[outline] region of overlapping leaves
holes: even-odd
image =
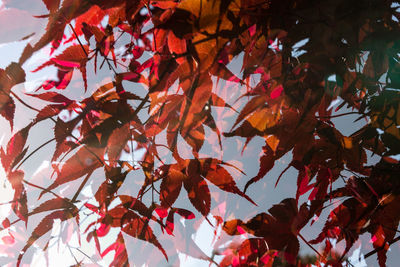
[[[369,232],[381,266],[385,265],[387,248],[396,240],[395,235],[398,225],[398,184],[394,178],[398,172],[399,136],[398,73],[399,31],[397,7],[389,1],[330,1],[317,3],[304,1],[235,1],[231,0],[199,1],[57,1],[45,0],[48,22],[44,35],[33,44],[27,44],[18,64],[14,62],[0,72],[0,114],[13,125],[16,106],[15,99],[27,106],[13,91],[14,86],[25,81],[24,70],[20,67],[36,52],[47,45],[51,45],[51,56],[36,71],[49,66],[57,67],[57,79],[45,81],[38,90],[68,89],[75,69],[82,73],[84,91],[89,90],[91,96],[81,99],[71,99],[53,91],[29,95],[48,103],[41,108],[32,122],[13,133],[5,148],[1,148],[1,161],[14,193],[12,208],[17,217],[27,223],[30,215],[48,212],[34,229],[22,252],[27,250],[42,236],[51,230],[54,220],[80,219],[75,201],[86,201],[80,192],[94,180],[99,186],[91,200],[97,205],[86,204],[98,217],[88,228],[88,241],[93,241],[103,256],[115,250],[112,266],[130,265],[123,233],[153,244],[168,259],[167,252],[149,224],[157,224],[170,235],[175,233],[174,215],[193,220],[194,213],[176,206],[183,187],[192,206],[203,216],[208,216],[213,206],[209,183],[224,191],[238,195],[255,204],[244,192],[268,174],[286,154],[292,154],[292,159],[285,170],[276,179],[276,186],[290,167],[297,172],[296,195],[247,221],[231,220],[224,223],[225,232],[235,235],[247,232],[258,237],[247,239],[222,260],[221,265],[271,264],[277,255],[294,265],[299,249],[299,231],[314,215],[319,216],[330,199],[347,196],[330,214],[322,232],[313,242],[329,241],[333,238],[346,241],[345,254],[362,233]],[[227,123],[215,119],[215,110],[220,108],[238,110],[237,116],[230,118],[232,127],[225,137],[246,139],[243,149],[257,136],[265,141],[259,160],[259,168],[241,192],[227,166],[233,171],[234,166],[222,160],[201,155],[207,152],[206,145],[216,145],[207,135],[207,125],[217,137],[220,150],[224,150],[219,126]],[[49,185],[36,185],[25,179],[21,166],[35,153],[29,155],[28,132],[44,120],[53,120],[56,145],[51,161],[61,161],[52,165],[55,176]],[[344,134],[336,128],[333,120],[345,105],[354,110],[343,115],[358,114],[358,120],[366,120],[365,126],[351,134]],[[85,67],[94,64],[94,73],[105,66],[110,70],[112,81],[102,81],[97,89],[89,88]],[[246,91],[238,100],[234,109],[227,102],[231,95],[239,95],[236,88],[228,88],[229,96],[222,97],[214,87],[220,80],[245,86]],[[130,172],[142,169],[145,179],[137,198],[133,197],[134,190],[121,194]],[[41,195],[54,196],[29,212],[25,184],[42,189]],[[108,236],[112,227],[119,232],[111,246],[101,251],[99,238]],[[68,198],[56,193],[72,183],[80,183],[76,193]],[[380,163],[367,166],[367,149],[382,158]],[[240,54],[241,74],[235,74],[230,62]],[[342,177],[347,185],[334,191],[333,184]],[[190,147],[193,154],[189,157],[180,141],[181,136]],[[105,178],[90,176],[100,167],[104,167]],[[333,247],[328,245],[319,261],[331,264],[324,258]],[[135,158],[135,148],[146,150],[142,158]],[[167,156],[160,152],[162,147],[167,148]],[[300,203],[306,198],[310,201],[309,205]],[[146,200],[151,189],[151,203]],[[348,172],[358,177],[349,179]],[[341,102],[334,112],[332,106]],[[145,93],[136,88],[143,86]]]

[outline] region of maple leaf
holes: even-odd
[[[0,115],[4,117],[10,123],[11,131],[13,128],[13,123],[15,111],[15,104],[14,100],[10,97],[9,97],[7,102],[3,104],[0,108]]]
[[[267,145],[263,147],[264,154],[261,156],[260,161],[260,168],[256,176],[250,179],[246,184],[244,190],[244,192],[246,192],[249,186],[254,183],[260,180],[261,179],[273,168],[274,164],[276,158],[271,149],[268,145]]]
[[[179,168],[179,164],[166,167],[159,169],[165,174],[160,186],[160,196],[161,206],[168,207],[172,206],[179,195],[181,190],[183,180],[188,178]]]
[[[59,209],[67,209],[74,208],[74,206],[68,199],[60,198],[54,198],[56,199],[51,199],[44,202],[32,210],[31,215],[43,212],[56,210]]]
[[[153,244],[166,257],[178,251],[217,264],[201,251],[190,236],[199,230],[191,226],[199,223],[174,224],[176,214],[188,220],[195,216],[192,212],[174,206],[184,187],[191,205],[207,220],[211,209],[210,182],[220,190],[238,195],[255,204],[246,192],[249,186],[265,177],[277,163],[286,163],[285,154],[293,157],[276,181],[292,166],[297,170],[297,183],[293,183],[294,196],[245,222],[238,220],[225,221],[225,230],[230,234],[248,233],[256,235],[239,243],[233,242],[223,252],[222,266],[259,265],[305,265],[298,257],[299,245],[299,232],[309,220],[312,224],[332,200],[339,201],[328,217],[321,233],[313,242],[325,242],[324,252],[315,264],[342,265],[347,255],[337,256],[330,239],[346,240],[345,255],[362,233],[370,233],[373,250],[365,255],[377,254],[380,267],[386,265],[388,248],[397,240],[399,189],[398,175],[399,133],[399,108],[400,63],[398,37],[400,15],[393,2],[333,1],[326,3],[254,0],[244,1],[216,0],[171,1],[83,0],[42,0],[49,13],[36,17],[48,20],[45,32],[35,43],[26,45],[18,63],[12,63],[5,69],[0,69],[0,113],[10,124],[12,132],[15,123],[21,129],[13,133],[0,152],[1,161],[14,194],[11,206],[17,218],[27,224],[30,215],[44,216],[23,249],[23,253],[39,238],[51,230],[54,219],[68,220],[64,212],[79,221],[80,214],[67,198],[58,197],[39,203],[29,203],[31,186],[41,188],[25,179],[21,163],[31,160],[44,144],[25,156],[34,140],[28,136],[33,128],[39,129],[43,120],[53,121],[56,144],[51,160],[56,178],[47,189],[43,188],[41,195],[68,183],[77,183],[81,177],[86,176],[70,201],[76,202],[89,179],[99,186],[94,196],[99,206],[86,203],[85,207],[99,216],[88,227],[87,241],[94,240],[96,248],[103,256],[112,251],[116,252],[110,266],[129,266],[128,254],[122,232]],[[222,141],[219,126],[224,128],[229,124],[234,126],[224,136],[248,149],[252,161],[257,144],[249,142],[257,136],[264,139],[257,174],[249,180],[241,192],[228,168],[234,165],[212,158],[231,150]],[[14,86],[25,81],[24,68],[30,68],[34,53],[47,46],[51,47],[48,58],[36,71],[48,66],[57,67],[57,78],[44,81],[40,88],[64,90],[31,95],[41,107],[37,108],[14,92]],[[103,85],[76,101],[70,99],[69,85],[76,68],[81,72],[86,93],[87,86],[86,67],[93,58],[94,72],[90,80]],[[38,111],[26,127],[20,125],[20,117],[14,114],[20,107]],[[143,173],[144,181],[137,197],[133,197],[136,182],[128,185],[128,172]],[[123,160],[125,153],[134,148],[144,151],[144,157],[133,164]],[[359,116],[357,120],[366,124],[352,134],[347,133],[355,123],[340,127],[352,114]],[[164,249],[152,229],[155,223],[171,237]],[[232,211],[231,203],[221,203],[218,192],[212,194],[220,212]],[[116,240],[101,253],[99,237],[108,238],[115,234]],[[104,165],[104,177],[89,177],[95,170]],[[5,9],[27,8],[8,1]],[[218,136],[219,151],[214,136],[209,137],[205,125]],[[17,240],[11,233],[2,240],[11,244]],[[310,202],[297,207],[298,201],[307,197]],[[233,108],[228,102],[241,93]],[[245,157],[232,155],[243,165]],[[340,114],[336,112],[345,107],[353,109]],[[10,228],[10,216],[2,225]],[[218,217],[215,234],[223,219]],[[221,239],[214,245],[217,249],[225,240]],[[366,149],[381,160],[377,163]],[[245,137],[244,145],[237,137]],[[82,36],[88,45],[80,43]]]
[[[166,223],[165,228],[166,232],[170,235],[173,235],[174,227],[174,214],[176,213],[186,219],[194,219],[195,217],[195,215],[191,212],[187,210],[179,208],[171,208],[166,219]]]
[[[274,259],[278,252],[275,250],[269,250],[267,245],[265,241],[261,238],[250,238],[245,240],[238,246],[231,246],[228,248],[224,249],[223,253],[224,257],[221,262],[219,266],[242,266],[240,265],[256,266],[257,262],[261,262],[265,264],[265,266],[272,266]]]
[[[11,184],[14,190],[14,194],[13,201],[11,206],[15,214],[22,220],[27,224],[28,220],[28,213],[27,194],[26,190],[23,184],[24,172],[19,170],[12,172],[8,173],[7,178]]]
[[[138,200],[133,198],[129,196],[120,196],[123,203],[119,205],[108,211],[107,215],[103,220],[103,225],[109,225],[113,227],[120,227],[121,231],[122,231],[133,237],[149,242],[156,246],[163,254],[168,261],[168,257],[165,251],[157,239],[149,225],[149,216],[151,212],[145,205]],[[146,217],[141,217],[132,210],[136,210],[140,213],[144,213]],[[111,223],[109,222],[111,218]]]
[[[94,148],[83,146],[70,158],[63,164],[55,180],[46,190],[51,190],[61,185],[75,180],[85,175],[89,175],[95,170],[103,165],[103,158],[104,148]],[[44,190],[40,195],[41,197],[44,193]]]
[[[39,99],[54,103],[66,105],[66,106],[74,102],[65,96],[56,92],[45,92],[47,93],[37,94],[26,94],[32,97],[39,98]]]
[[[88,60],[89,46],[74,45],[67,48],[60,54],[54,57],[50,60],[44,63],[35,69],[34,72],[38,71],[46,67],[55,65],[58,69],[58,81],[47,81],[41,86],[46,90],[48,90],[55,86],[58,89],[65,89],[68,85],[72,77],[73,69],[78,68],[81,72],[85,88],[85,92],[87,89],[86,64]]]
[[[114,267],[120,266],[124,266],[129,267],[128,255],[127,252],[124,239],[122,235],[122,233],[120,233],[117,238],[117,240],[103,251],[101,255],[103,257],[111,251],[114,250],[115,254],[113,260],[110,265],[111,266],[116,266]]]
[[[110,167],[106,165],[105,167],[106,181],[103,182],[98,189],[94,196],[99,203],[101,203],[107,207],[115,197],[115,194],[121,186],[125,179],[127,174],[129,173],[125,172],[122,172],[121,167]]]
[[[55,219],[59,219],[63,221],[70,219],[70,218],[75,216],[77,212],[77,211],[76,207],[75,210],[70,210],[72,211],[67,212],[63,210],[57,211],[55,211],[43,218],[41,221],[33,231],[26,244],[22,249],[20,254],[17,260],[17,267],[19,267],[24,254],[33,244],[35,241],[48,232],[53,228],[54,222]]]
[[[382,160],[371,172],[370,177],[364,178],[350,177],[345,188],[340,188],[332,192],[331,197],[340,197],[347,196],[349,197],[330,213],[324,227],[318,237],[309,243],[318,243],[327,238],[334,238],[339,241],[345,238],[346,246],[343,255],[348,251],[361,234],[368,232],[371,234],[372,241],[374,248],[378,249],[378,259],[380,266],[385,266],[387,248],[394,238],[395,233],[392,229],[397,229],[400,219],[397,213],[392,211],[398,208],[398,192],[390,189],[396,186],[398,180],[394,180],[393,172],[398,168],[390,165]],[[382,184],[389,184],[387,188]],[[382,168],[385,168],[384,172]]]
[[[252,203],[255,204],[252,200],[237,187],[233,177],[228,173],[222,165],[234,166],[216,159],[210,158],[203,158],[201,159],[187,160],[181,163],[169,165],[163,165],[156,171],[157,175],[157,179],[162,179],[160,190],[160,200],[163,207],[171,207],[179,196],[182,186],[183,185],[188,194],[189,199],[194,207],[202,214],[204,215],[208,214],[210,210],[211,200],[210,192],[206,180],[208,180],[224,191],[237,194],[245,198]]]
[[[2,147],[0,151],[2,165],[7,172],[11,171],[12,168],[22,160],[27,151],[27,147],[26,149],[25,146],[28,136],[29,131],[32,125],[33,124],[29,124],[29,125],[17,132],[13,136],[10,140],[7,145],[6,151],[4,151]]]
[[[108,161],[109,159],[111,165],[115,165],[117,160],[118,160],[121,153],[126,144],[131,138],[131,133],[130,124],[127,123],[119,128],[114,129],[109,138],[108,139],[107,149]]]
[[[60,4],[60,0],[43,0],[43,2],[46,6],[47,8],[50,12],[54,12],[58,9]]]
[[[0,113],[10,124],[12,130],[13,126],[13,122],[15,109],[15,105],[14,101],[10,96],[11,90],[14,85],[21,83],[25,81],[25,73],[21,66],[17,63],[12,62],[5,70],[0,68]]]
[[[205,216],[210,212],[211,199],[210,192],[206,181],[199,175],[195,173],[188,173],[188,178],[183,181],[184,186],[188,194],[189,199],[192,204],[199,212]]]
[[[299,250],[299,244],[297,236],[302,228],[307,222],[309,218],[309,212],[306,205],[302,205],[298,211],[295,199],[285,199],[279,204],[275,205],[267,211],[271,214],[264,213],[260,213],[245,223],[240,220],[232,220],[224,223],[223,228],[229,235],[238,235],[247,232],[258,237],[262,237],[268,245],[269,249],[281,251],[285,251],[285,257],[289,263],[294,263]]]

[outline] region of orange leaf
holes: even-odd
[[[61,185],[75,180],[94,171],[96,169],[102,166],[104,148],[95,148],[83,146],[70,158],[64,163],[54,183],[50,185],[47,189],[51,190]],[[42,196],[45,192],[43,190],[40,196]]]

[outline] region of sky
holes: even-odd
[[[32,0],[34,4],[25,6],[21,0],[8,1],[9,7],[2,6],[4,1],[0,0],[0,25],[11,25],[9,29],[1,28],[0,33],[0,68],[5,68],[11,61],[17,61],[23,49],[28,42],[34,42],[34,39],[19,41],[25,36],[35,31],[39,37],[45,26],[45,21],[31,18],[32,15],[45,14],[46,10],[40,1]],[[266,203],[261,203],[258,209],[264,211],[287,196],[293,196],[293,189],[288,178],[294,174],[290,172],[282,178],[281,186],[272,191],[275,179],[271,179],[277,176],[290,160],[290,155],[286,155],[265,179],[265,182],[251,188],[253,195],[268,193],[269,198]],[[71,252],[67,246],[53,242],[50,246],[49,252],[50,262],[58,262],[57,266],[69,266],[75,263],[73,255],[79,259],[86,258],[76,250]],[[38,153],[36,160],[31,161],[26,164],[27,173],[32,173],[32,181],[45,181],[49,179],[51,167],[48,161],[42,160],[48,157],[48,151],[44,150]],[[55,69],[49,68],[39,73],[27,72],[27,82],[13,89],[18,94],[26,98],[24,92],[33,92],[41,82],[55,76]],[[211,247],[214,229],[204,220],[200,225],[197,232],[192,235],[193,239],[203,252],[210,256],[212,252]],[[258,161],[254,161],[254,155],[260,152],[254,148],[260,148],[263,140],[255,138],[244,153],[244,158],[248,159],[243,166],[249,177],[258,170]],[[0,204],[12,199],[12,190],[5,178],[4,170],[0,166]],[[27,124],[34,115],[17,103],[17,118],[16,129]],[[27,69],[32,69],[47,59],[49,49],[45,48],[37,54],[23,66]],[[333,121],[339,129],[346,134],[350,134],[365,122],[359,122],[350,126],[346,121],[338,119]],[[87,244],[82,249],[94,258],[99,265],[106,266],[112,255],[108,255],[103,261],[94,250],[92,245]],[[0,143],[4,148],[5,142],[12,134],[6,121],[0,118]],[[179,257],[183,266],[209,266],[207,262],[188,257],[181,253]],[[32,134],[31,141],[38,144],[51,137],[51,133],[38,130]],[[359,258],[360,250],[356,247],[350,258],[353,264],[358,267],[367,266],[366,262]],[[237,145],[235,141],[225,140],[224,146],[231,148],[226,153],[226,157],[234,159],[238,152],[234,149]],[[55,235],[60,231],[65,234],[75,227],[71,222],[54,229],[47,237]],[[32,255],[33,260],[32,266],[36,267],[45,266],[45,258],[43,253]],[[228,67],[240,77],[240,56]],[[256,210],[248,203],[242,203],[237,213],[245,216],[249,209]],[[10,211],[10,205],[2,205],[0,209],[0,220]],[[72,235],[70,241],[72,247],[79,245],[77,235]],[[243,179],[237,182],[241,189],[247,180]],[[24,228],[15,228],[14,236],[17,236]],[[90,195],[90,190],[95,185],[87,187],[87,194]],[[148,255],[133,255],[132,259],[142,256],[148,257]],[[51,124],[43,124],[43,128],[50,128]],[[179,201],[188,204],[183,196]],[[227,207],[217,206],[216,209],[224,209]],[[178,221],[184,227],[185,222]],[[2,231],[0,236],[8,234]],[[74,74],[76,80],[79,75]],[[89,267],[90,261],[86,260],[88,265]],[[21,238],[26,238],[22,233]],[[306,252],[311,253],[306,247]],[[288,182],[284,182],[286,177]],[[372,262],[376,262],[375,257]],[[298,44],[299,48],[302,43]],[[92,82],[92,86],[96,85]]]

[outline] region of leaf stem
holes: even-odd
[[[17,202],[17,200],[10,200],[12,201],[8,201],[6,202],[0,203],[0,206],[3,205],[11,204]]]
[[[72,23],[68,23],[75,36],[83,51],[87,58],[88,56],[88,54],[85,49],[78,36],[76,32],[71,24]]]
[[[71,202],[75,202],[76,200],[83,188],[86,184],[92,173],[91,171],[90,173],[88,173],[82,182],[80,186],[71,200]]]
[[[324,258],[323,257],[309,242],[300,234],[302,233],[298,233],[298,236],[312,249],[320,258]]]
[[[74,259],[76,263],[77,266],[80,266],[80,264],[75,256],[72,251],[71,248],[68,243],[66,244],[68,248],[70,253]]]
[[[31,106],[25,102],[17,95],[12,91],[10,91],[10,94],[14,96],[19,102],[30,109],[34,110],[35,111],[40,112],[40,110]]]
[[[49,140],[38,147],[34,150],[21,161],[17,167],[15,167],[15,169],[19,169],[23,164],[26,160],[27,160],[34,154],[39,150],[48,144],[55,140],[55,138],[53,138]]]
[[[24,179],[23,182],[33,187],[40,189],[44,191],[52,194],[58,198],[63,199],[67,201],[67,199],[62,197],[55,193],[51,190],[48,190],[48,189],[32,183]],[[70,201],[71,203],[73,202],[71,201]]]
[[[382,247],[379,247],[371,251],[364,255],[364,259],[365,259],[378,252],[383,249],[384,249],[385,246],[380,246]],[[400,240],[400,235],[398,236],[392,240],[388,242],[389,246],[395,243]]]
[[[327,119],[339,117],[348,115],[353,114],[358,114],[363,115],[358,112],[348,112],[346,113],[338,114],[327,116],[316,116],[316,118],[323,119]]]
[[[73,248],[85,256],[95,264],[97,265],[97,262],[96,262],[89,256],[87,254],[77,247],[71,247]]]

